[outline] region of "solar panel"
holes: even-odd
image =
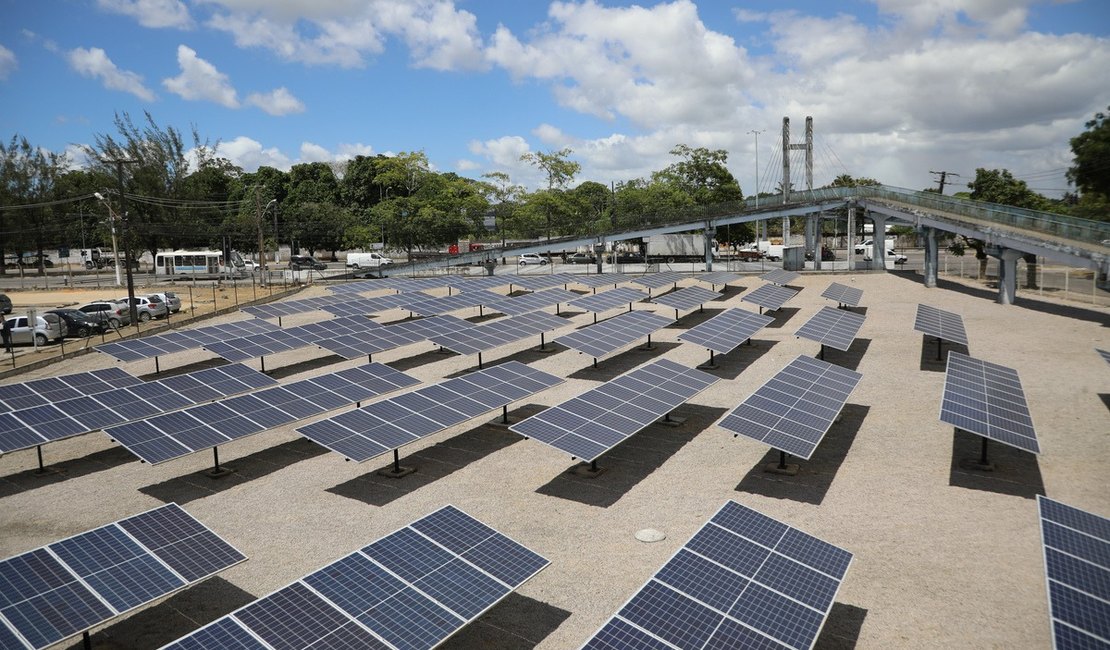
[[[534,394],[564,381],[559,377],[533,369],[517,361],[502,364],[429,386],[298,428],[298,432],[311,440],[356,462],[362,462]]]
[[[105,369],[41,379],[0,386],[0,411],[4,412],[28,408],[56,402],[85,395],[91,395],[123,387],[141,384],[144,381],[119,368],[111,367]]]
[[[590,650],[629,648],[792,648],[802,650],[813,647],[853,558],[851,553],[730,500],[651,578],[583,647]]]
[[[1022,387],[1017,372],[1010,368],[976,359],[960,353],[949,352],[941,407],[940,420],[957,428],[1034,453],[1040,453],[1039,446]]]
[[[700,345],[719,353],[726,354],[751,337],[760,329],[774,321],[772,317],[734,308],[726,310],[711,319],[684,332],[677,337],[680,340]]]
[[[777,285],[784,286],[800,277],[798,273],[781,269],[774,269],[758,277],[763,280]]]
[[[601,313],[645,299],[647,295],[641,290],[628,287],[620,287],[600,293],[581,297],[569,302],[568,306],[596,313]]]
[[[97,345],[95,349],[121,361],[128,362],[157,357],[175,352],[203,347],[209,343],[279,329],[276,325],[260,319],[247,320],[200,328],[179,330],[169,333]]]
[[[548,565],[548,560],[455,507],[448,505],[164,647],[163,650],[196,650],[202,648],[433,648],[481,615]]]
[[[628,281],[629,278],[625,275],[620,273],[607,273],[603,274],[574,274],[572,282],[576,284],[592,288],[596,288],[609,285],[615,285]]]
[[[145,462],[154,465],[316,415],[420,383],[416,379],[382,364],[373,363],[213,403],[200,405],[107,429],[106,434]]]
[[[865,320],[865,316],[854,312],[825,306],[797,330],[796,336],[808,339],[844,351],[848,350]]]
[[[510,430],[549,445],[585,461],[591,461],[690,399],[717,381],[717,377],[667,360],[659,360],[643,366],[511,426]]]
[[[432,298],[431,294],[426,294],[422,292],[410,292],[402,294],[391,294],[369,298],[359,296],[351,294],[344,294],[340,299],[334,299],[330,304],[322,306],[321,309],[337,316],[342,317],[368,316],[399,307],[403,304],[422,297]]]
[[[1059,650],[1110,647],[1110,520],[1038,494],[1038,504],[1050,617],[1053,633],[1053,647]]]
[[[362,293],[367,293],[380,290],[393,289],[389,282],[395,278],[377,278],[348,282],[326,286],[327,289],[335,294],[346,296],[351,296]]]
[[[519,286],[531,291],[535,291],[559,285],[566,285],[575,281],[576,276],[563,273],[558,274],[544,273],[531,275],[521,274],[510,276],[512,285]]]
[[[30,408],[0,414],[0,453],[6,453],[81,434],[130,421],[142,419],[202,402],[277,384],[276,380],[244,366],[232,364],[167,378]]]
[[[222,570],[245,560],[245,556],[175,504],[171,504],[47,545],[0,562],[0,634],[4,648],[45,648],[166,595],[207,578]]]
[[[589,326],[556,339],[556,341],[568,347],[590,355],[596,359],[604,356],[660,329],[672,323],[674,319],[646,311],[631,311]]]
[[[487,309],[512,316],[516,316],[531,312],[537,311],[563,303],[568,303],[579,298],[579,294],[558,288],[545,289],[510,298],[503,298],[497,301],[491,302],[486,305]]]
[[[511,276],[485,275],[476,277],[456,276],[449,276],[446,280],[449,286],[459,291],[487,290],[508,285],[512,282]]]
[[[402,308],[414,314],[425,316],[439,315],[462,309],[484,305],[502,300],[506,297],[481,289],[454,294],[450,296],[418,300],[413,300],[401,305]]]
[[[778,310],[788,301],[796,295],[799,291],[782,286],[778,286],[773,284],[765,284],[755,289],[744,296],[741,301],[752,303],[769,310]]]
[[[232,338],[204,345],[206,349],[230,361],[239,362],[280,352],[316,345],[319,341],[337,336],[355,334],[382,327],[382,326],[362,316],[350,316],[337,318],[299,326],[237,338]]]
[[[676,312],[690,310],[701,306],[706,302],[719,298],[721,293],[696,286],[683,288],[652,299],[651,302],[673,308]]]
[[[1105,351],[1100,349],[1096,349],[1096,350],[1102,357],[1107,363],[1110,363],[1110,351]]]
[[[275,302],[244,307],[240,310],[257,318],[279,318],[319,310],[325,305],[336,301],[335,296],[322,296],[305,299]]]
[[[936,338],[968,345],[968,341],[962,318],[957,314],[922,304],[918,304],[915,320],[914,330]]]
[[[735,282],[742,278],[739,274],[727,271],[718,271],[699,274],[694,277],[698,280],[710,284],[715,287],[717,285],[726,285],[730,283]]]
[[[845,305],[854,307],[858,306],[862,298],[863,293],[862,289],[857,288],[833,282],[820,296],[836,301],[841,305]]]
[[[669,284],[674,285],[683,280],[688,276],[680,273],[667,271],[669,272],[652,273],[633,278],[632,282],[648,288],[653,289],[665,286]]]
[[[476,354],[541,333],[566,327],[571,324],[567,320],[554,315],[541,312],[531,312],[518,316],[500,319],[479,325],[431,337],[432,342],[454,352],[466,355]]]
[[[829,429],[862,376],[858,373],[817,359],[800,355],[718,422],[720,426],[738,435],[742,435],[804,459],[808,459]]]
[[[442,289],[447,287],[449,278],[446,276],[436,276],[432,277],[416,277],[412,278],[398,277],[392,277],[370,281],[367,284],[372,286],[376,284],[376,288],[388,288],[401,293]]]

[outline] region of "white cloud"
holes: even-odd
[[[134,17],[143,27],[158,28],[170,27],[188,29],[194,26],[187,7],[179,0],[97,0],[97,5],[102,9],[110,12]]]
[[[232,140],[219,142],[216,148],[216,155],[227,159],[249,172],[254,172],[261,166],[267,166],[282,170],[288,171],[293,163],[290,158],[275,147],[265,148],[257,141],[245,136],[238,136]]]
[[[468,172],[482,169],[482,164],[478,162],[467,159],[458,159],[455,164],[455,169],[460,172]]]
[[[279,116],[295,113],[301,113],[305,111],[305,105],[285,87],[280,87],[268,93],[251,93],[246,98],[246,103],[255,106],[272,115]]]
[[[520,161],[520,156],[530,151],[530,146],[524,138],[519,136],[505,136],[500,138],[483,141],[471,141],[468,146],[471,153],[487,158],[495,167],[505,169],[519,168],[524,166]]]
[[[215,102],[229,108],[239,108],[236,90],[232,87],[226,74],[220,72],[209,62],[198,57],[194,50],[184,45],[179,45],[177,55],[178,63],[182,73],[175,77],[163,79],[162,83],[165,88],[187,100],[199,100]]]
[[[6,80],[10,74],[18,68],[18,61],[13,51],[0,44],[0,80]]]
[[[300,149],[300,162],[324,162],[332,160],[331,153],[325,148],[312,142],[302,142]]]
[[[372,146],[360,143],[340,143],[335,152],[330,151],[324,147],[308,141],[301,143],[299,162],[340,162],[352,160],[358,155],[367,156],[374,155]]]
[[[67,53],[66,58],[72,68],[83,76],[99,79],[106,88],[127,92],[145,101],[153,101],[155,97],[154,93],[144,86],[141,76],[133,72],[121,70],[114,64],[103,49],[97,48],[75,48]]]

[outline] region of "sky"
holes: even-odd
[[[545,179],[521,154],[569,149],[582,169],[574,181],[620,182],[645,177],[679,160],[669,152],[678,144],[723,151],[745,194],[773,190],[782,178],[782,119],[791,118],[791,143],[803,143],[805,118],[813,116],[815,187],[845,173],[915,190],[937,186],[934,171],[949,171],[947,194],[964,189],[979,167],[1007,169],[1045,195],[1058,196],[1068,188],[1064,173],[1072,161],[1069,139],[1083,132],[1085,122],[1110,105],[1110,2],[1103,0],[676,0],[668,2],[469,0],[0,0],[0,137],[25,136],[36,147],[73,154],[100,134],[115,134],[114,115],[125,112],[138,122],[147,111],[161,127],[175,127],[192,141],[192,131],[247,172],[266,164],[287,171],[293,164],[423,150],[434,170],[472,177],[500,171],[527,188],[541,187]],[[801,152],[791,151],[793,187],[804,188]]]

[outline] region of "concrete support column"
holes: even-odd
[[[822,228],[822,219],[821,212],[813,216],[814,228],[814,270],[822,270],[822,253],[823,249]]]
[[[872,268],[877,268],[884,271],[886,270],[885,261],[886,250],[885,245],[886,235],[885,237],[886,216],[881,214],[877,214],[871,218],[874,225],[872,238],[873,242],[878,242],[873,247],[872,255],[873,259],[872,264]]]
[[[815,222],[814,215],[806,215],[804,225],[804,249],[806,253],[812,255],[814,250],[815,231],[814,226]]]
[[[847,239],[848,243],[847,248],[847,267],[850,272],[856,270],[855,265],[855,256],[854,249],[856,209],[854,205],[848,207],[847,226],[848,235]]]
[[[782,217],[782,222],[783,246],[789,246],[790,228],[790,217]]]
[[[1016,295],[1017,277],[1016,264],[1023,254],[1019,251],[1002,247],[992,247],[987,249],[989,255],[996,257],[1000,260],[999,271],[999,293],[996,301],[1000,304],[1013,304]]]
[[[935,288],[937,283],[938,263],[939,256],[937,242],[937,233],[936,228],[930,227],[924,227],[924,286],[928,288]]]
[[[708,224],[707,224],[704,231],[704,244],[705,270],[708,272],[713,270],[713,248],[712,246],[714,229]]]

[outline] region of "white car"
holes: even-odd
[[[519,265],[523,266],[526,265],[545,265],[549,262],[547,259],[535,253],[527,253],[519,255]]]
[[[244,259],[243,262],[243,270],[247,273],[254,273],[260,268],[259,264],[252,260]]]
[[[888,261],[892,261],[896,264],[902,264],[906,263],[908,258],[905,255],[898,253],[892,249],[888,249],[884,258]],[[873,257],[870,248],[863,256],[864,261],[872,261]]]

